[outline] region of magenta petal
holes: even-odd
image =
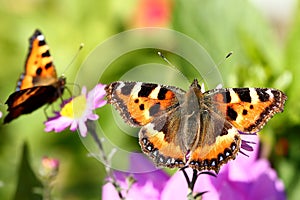
[[[100,117],[96,114],[93,114],[93,113],[89,115],[88,118],[89,120],[93,120],[94,121],[98,119]]]
[[[102,99],[104,98],[106,94],[105,89],[104,89],[106,85],[98,84],[88,93],[88,97],[87,97],[92,107],[92,109],[95,109],[104,106],[107,102],[104,100]]]
[[[170,179],[167,183],[163,191],[162,192],[161,198],[162,200],[177,199],[187,199],[188,188],[187,185],[186,181],[182,172],[181,171],[177,171]],[[191,170],[189,169],[187,169],[188,174],[191,175]]]
[[[253,192],[249,193],[249,199],[267,199],[282,200],[286,199],[286,197],[283,188],[282,189],[276,188],[277,176],[276,179],[272,179],[268,174],[264,173],[265,174],[261,174],[258,178],[253,184],[251,189],[256,192]]]
[[[132,186],[132,187],[129,191],[128,195],[126,195],[126,199],[134,199],[145,200],[152,199],[154,200],[161,199],[161,193],[165,185],[169,178],[169,177],[165,172],[161,170],[157,170],[153,171],[155,168],[151,162],[141,154],[134,153],[130,158],[130,166],[128,170],[130,172],[122,172],[118,171],[114,172],[116,178],[122,189],[127,189],[127,185],[126,178],[131,175],[136,181]],[[103,188],[102,193],[102,199],[119,199],[117,194],[111,183],[107,183]],[[140,172],[144,169],[150,169],[152,170],[146,173],[134,173],[135,170]],[[123,192],[124,195],[126,194]]]
[[[52,120],[46,121],[45,124],[45,129],[43,129],[47,132],[53,131],[57,132],[60,132],[67,128],[70,125],[71,121],[71,120],[67,118],[63,117],[59,117],[57,118],[56,118]]]
[[[71,131],[75,131],[78,127],[78,122],[75,120],[73,120],[71,124],[70,129]]]
[[[87,88],[84,86],[83,85],[81,92],[82,95],[86,96],[87,92]]]
[[[102,199],[105,200],[116,199],[120,199],[116,190],[111,183],[106,183],[102,188]]]

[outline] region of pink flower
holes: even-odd
[[[40,171],[40,175],[44,178],[46,179],[50,179],[54,178],[57,174],[59,169],[59,164],[60,164],[58,159],[52,158],[46,156],[44,157],[43,157],[41,162],[42,164]]]
[[[87,133],[86,120],[96,120],[100,117],[92,112],[97,108],[104,106],[106,103],[106,101],[102,99],[105,97],[105,85],[97,84],[91,91],[87,93],[86,87],[82,87],[81,96],[73,97],[63,102],[61,106],[61,110],[59,112],[55,112],[55,116],[48,119],[45,123],[45,131],[48,132],[53,131],[57,132],[61,132],[69,126],[71,131],[76,131],[74,130],[79,129],[81,136],[85,137]]]
[[[152,163],[141,154],[132,154],[130,161],[130,169],[133,173],[121,172],[117,171],[114,173],[120,186],[122,190],[122,195],[127,199],[151,200],[155,200],[160,199],[161,194],[163,189],[169,178],[169,177],[164,171],[156,169]],[[118,193],[111,183],[110,181],[103,186],[102,195],[102,200],[119,199]],[[135,180],[130,188],[129,188],[128,180],[125,178],[130,176],[132,176]],[[146,173],[134,173],[136,171],[141,171],[144,170],[150,171]],[[125,192],[129,189],[128,193]]]
[[[136,27],[164,27],[169,23],[171,16],[171,7],[172,1],[170,0],[139,0],[137,5],[135,15],[132,17],[134,18],[133,22],[133,26]]]

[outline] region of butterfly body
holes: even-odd
[[[44,35],[37,29],[29,40],[30,45],[29,48],[29,52],[25,64],[25,72],[21,74],[21,75],[17,83],[16,91],[12,94],[9,97],[5,103],[8,105],[8,113],[4,120],[4,123],[8,123],[23,114],[27,114],[32,112],[37,109],[46,104],[50,104],[57,100],[63,93],[66,81],[66,78],[62,76],[58,78],[56,72],[52,59],[50,55],[49,48],[46,43]]]
[[[213,170],[218,172],[221,165],[236,157],[241,145],[241,140],[239,132],[250,133],[258,132],[273,115],[278,112],[282,112],[286,97],[284,93],[276,89],[262,88],[226,88],[210,90],[203,93],[197,81],[195,79],[187,92],[183,90],[172,86],[167,86],[156,84],[136,82],[124,82],[120,81],[109,84],[106,88],[108,102],[115,106],[127,123],[132,126],[142,126],[139,132],[139,142],[144,153],[151,157],[154,162],[157,166],[176,167],[182,167],[187,166],[199,170]]]

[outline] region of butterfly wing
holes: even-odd
[[[188,164],[191,168],[196,169],[200,171],[205,170],[214,170],[217,174],[222,164],[226,163],[230,160],[235,158],[240,148],[241,141],[238,130],[232,125],[222,116],[217,113],[210,107],[203,105],[201,108],[199,113],[200,117],[200,123],[199,138],[195,142],[194,148],[192,148],[189,157]]]
[[[154,118],[164,114],[169,110],[178,105],[178,96],[184,94],[184,91],[174,87],[165,86],[156,84],[137,82],[124,82],[120,81],[118,82],[114,82],[108,85],[105,90],[106,90],[108,102],[115,106],[115,107],[120,113],[124,120],[130,125],[134,127],[141,126],[145,125],[151,122]]]
[[[216,89],[208,91],[203,94],[203,103],[200,107],[200,122],[201,132],[199,141],[196,146],[198,146],[191,153],[189,161],[189,166],[195,169],[202,170],[214,170],[218,172],[221,165],[225,163],[229,160],[234,159],[240,148],[241,142],[239,131],[246,133],[254,133],[259,131],[270,118],[274,116],[275,113],[283,111],[284,103],[287,98],[284,93],[276,89],[258,88],[229,88],[227,89]]]
[[[57,76],[55,68],[53,64],[52,58],[49,51],[49,47],[46,42],[43,34],[37,29],[29,40],[29,50],[27,58],[25,64],[25,73],[22,74],[18,82],[16,90],[20,90],[36,86],[44,85],[48,85],[53,83],[57,81]]]
[[[184,154],[181,148],[177,132],[179,128],[180,120],[180,104],[185,92],[179,88],[148,83],[134,82],[120,82],[122,81],[112,83],[106,87],[108,102],[115,106],[125,121],[132,126],[143,126],[139,133],[139,142],[144,153],[151,157],[156,165],[172,167],[181,167],[185,165]]]
[[[282,91],[274,89],[266,88],[230,88],[226,89],[217,89],[208,91],[205,93],[205,102],[212,105],[210,106],[218,113],[222,116],[236,128],[240,131],[246,133],[254,133],[260,131],[267,121],[271,118],[277,113],[283,111],[285,100],[286,102],[287,97]]]
[[[4,119],[4,123],[8,123],[22,114],[26,114],[30,113],[44,105],[48,103],[50,103],[49,104],[53,102],[62,95],[64,89],[64,85],[65,83],[63,79],[59,79],[59,81],[55,84],[50,85],[46,86],[38,86],[29,88],[14,92],[14,93],[10,95],[8,99],[5,103],[8,105],[8,109],[9,113],[7,115]]]
[[[180,129],[181,118],[181,114],[180,107],[177,107],[154,119],[155,120],[150,123],[141,128],[139,135],[139,142],[141,146],[142,151],[152,159],[156,166],[163,166],[172,168],[177,167],[184,167],[186,163],[185,154],[186,156],[186,151],[182,145],[182,136],[179,131]]]

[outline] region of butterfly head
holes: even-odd
[[[194,80],[191,85],[190,88],[197,88],[201,90],[201,86],[199,84],[197,79],[194,79]]]
[[[199,84],[197,79],[194,79],[194,80],[191,85],[190,87],[190,91],[192,91],[196,93],[196,94],[205,92],[203,91],[204,87],[203,90]]]
[[[66,83],[66,77],[63,75],[61,75],[58,79],[58,81],[56,82],[58,82],[60,87],[64,87]]]

